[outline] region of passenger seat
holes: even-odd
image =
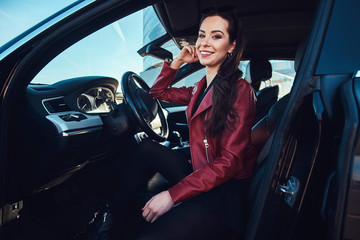
[[[278,85],[266,87],[260,90],[259,90],[261,83],[270,80],[272,76],[272,67],[270,63],[267,59],[263,58],[254,58],[249,62],[247,66],[245,80],[251,83],[252,86],[256,92],[257,98],[257,109],[255,118],[254,122],[256,123],[262,119],[267,114],[271,107],[278,99],[279,89]]]

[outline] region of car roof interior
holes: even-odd
[[[244,1],[224,0],[220,2],[211,0],[188,0],[178,1],[171,0],[155,4],[155,10],[165,28],[177,45],[181,47],[187,44],[194,44],[196,40],[199,20],[201,19],[201,14],[212,8],[222,9],[236,8],[236,13],[243,23],[246,41],[246,49],[243,56],[243,60],[258,56],[265,57],[272,59],[294,59],[297,47],[306,37],[311,26],[312,20],[318,1],[310,0],[297,1],[279,0],[275,1],[261,0]]]

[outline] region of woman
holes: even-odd
[[[255,165],[256,153],[250,141],[251,129],[256,109],[256,97],[250,85],[244,80],[240,78],[242,74],[238,68],[243,49],[243,38],[241,28],[234,13],[222,13],[214,11],[204,16],[200,23],[199,35],[195,46],[186,46],[171,63],[165,63],[161,72],[156,81],[150,90],[150,94],[154,97],[165,101],[188,105],[187,114],[189,126],[190,148],[192,163],[192,171],[184,172],[181,180],[167,190],[156,195],[145,204],[142,214],[145,220],[154,224],[144,231],[139,239],[217,239],[222,238],[227,234],[245,227],[242,216],[246,215],[244,208],[247,180],[251,175]],[[206,76],[192,88],[168,88],[178,70],[183,63],[190,63],[200,61],[206,68]],[[168,153],[164,161],[179,161],[186,165],[186,161]],[[186,229],[181,226],[182,222],[187,222]],[[174,208],[177,203],[181,204]]]
[[[135,239],[225,239],[242,230],[245,225],[244,219],[246,215],[245,204],[245,198],[248,181],[254,168],[256,159],[256,152],[250,141],[250,135],[255,113],[256,97],[249,83],[241,78],[242,74],[238,69],[243,47],[242,31],[234,13],[222,13],[213,11],[204,16],[200,23],[199,35],[195,46],[187,46],[182,49],[179,55],[170,63],[166,62],[155,83],[150,90],[150,94],[154,97],[165,101],[188,105],[187,112],[189,127],[191,162],[184,156],[152,141],[145,141],[140,144],[132,162],[132,167],[124,177],[121,191],[110,206],[112,212],[119,214],[127,206],[127,202],[155,172],[159,172],[173,185],[168,190],[161,192],[150,199],[142,209],[142,216],[146,221],[151,223]],[[206,68],[206,76],[193,87],[168,88],[181,64],[190,63],[200,61]]]

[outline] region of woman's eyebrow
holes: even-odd
[[[223,31],[219,30],[212,30],[211,33],[215,33],[219,32],[223,34],[224,35],[225,35]]]
[[[217,33],[218,32],[223,34],[224,35],[225,35],[223,31],[219,30],[212,30],[211,33]],[[205,31],[200,29],[199,32],[205,33]]]

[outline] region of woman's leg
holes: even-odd
[[[191,173],[192,167],[185,156],[155,142],[149,140],[140,143],[132,159],[129,167],[123,177],[117,192],[114,198],[110,203],[110,208],[114,213],[118,214],[127,207],[128,203],[132,201],[138,191],[143,187],[144,187],[151,177],[157,172],[161,173],[171,184],[175,184],[186,176]]]
[[[93,218],[89,223],[85,231],[84,231],[88,239],[108,239],[111,225],[117,224],[121,225],[126,221],[130,220],[127,216],[128,209],[140,190],[144,187],[149,180],[156,172],[160,172],[170,183],[175,184],[186,176],[192,172],[192,166],[187,160],[185,156],[171,150],[171,149],[151,141],[145,141],[139,144],[127,169],[121,180],[114,197],[108,206],[104,206],[95,213]],[[113,234],[117,235],[116,231],[112,228],[115,232]]]
[[[190,199],[175,207],[155,221],[154,223],[148,225],[135,239],[138,240],[159,240],[163,239],[172,240],[193,240],[204,239],[208,240],[231,239],[231,238],[235,232],[227,227],[205,208],[196,201]]]

